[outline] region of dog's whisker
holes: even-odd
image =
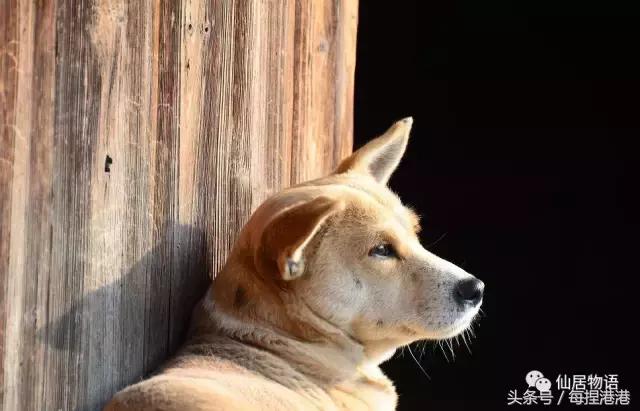
[[[417,342],[416,343],[416,347],[418,350],[418,360],[422,362],[423,354],[421,351],[421,342],[419,341]]]
[[[471,324],[468,329],[470,335],[474,337],[475,338],[476,338],[475,331],[473,328],[474,324]]]
[[[446,342],[452,355],[453,360],[455,361],[455,353],[453,347],[453,343],[452,345],[451,339],[447,339]]]
[[[472,352],[466,338],[467,330],[465,330],[462,335],[462,339],[470,355],[472,355]]]
[[[448,233],[446,232],[441,235],[441,236],[431,243],[424,248],[429,249],[434,246],[444,238]]]
[[[443,339],[443,345],[444,349],[446,349],[448,353],[451,353],[451,362],[454,362],[455,360],[455,356],[449,344],[449,339],[445,339],[444,341]]]
[[[445,359],[448,363],[450,362],[448,357],[442,344],[442,340],[441,340],[437,342],[442,352]]]
[[[422,354],[424,357],[428,343],[427,341],[423,341],[422,348]]]
[[[430,380],[431,380],[431,378],[427,372],[424,369],[420,363],[416,358],[413,353],[410,346],[407,346],[407,348],[410,354],[414,360],[416,364],[425,376]]]

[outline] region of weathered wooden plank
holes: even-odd
[[[6,325],[7,309],[7,291],[10,259],[11,211],[13,184],[14,148],[16,134],[15,123],[15,112],[17,91],[18,65],[18,11],[17,2],[12,0],[2,0],[0,4],[0,404],[4,403],[5,384],[4,384]]]
[[[0,398],[3,410],[97,409],[119,388],[148,374],[180,344],[192,306],[223,263],[238,231],[254,208],[273,192],[290,184],[328,172],[351,148],[351,122],[357,3],[353,1],[166,1],[61,0],[19,3],[5,0],[0,15],[0,89],[2,93],[0,163]]]
[[[87,398],[82,402],[83,407],[93,409],[104,402],[111,393],[105,387],[124,385],[144,373],[146,359],[147,305],[148,285],[154,260],[146,256],[154,246],[152,233],[153,213],[152,179],[154,170],[153,154],[157,129],[155,122],[156,108],[152,105],[157,99],[157,77],[153,52],[157,32],[152,1],[122,2],[103,0],[92,3],[92,19],[86,25],[100,80],[99,96],[100,108],[97,120],[99,127],[92,169],[97,171],[91,181],[90,259],[92,266],[90,280],[84,287],[83,318],[88,320],[87,329],[83,331],[84,344],[82,354],[88,360],[82,372],[87,381]]]
[[[13,41],[16,46],[16,67],[18,87],[14,103],[15,113],[14,121],[6,125],[11,127],[14,133],[12,178],[9,244],[10,253],[8,274],[6,278],[7,296],[6,304],[7,318],[4,359],[4,403],[11,405],[5,409],[19,408],[18,400],[25,392],[25,387],[39,387],[29,393],[31,408],[39,407],[44,379],[45,347],[38,343],[37,329],[45,326],[47,319],[48,272],[50,268],[51,246],[51,148],[53,144],[53,130],[54,38],[51,34],[54,30],[54,11],[50,3],[36,5],[19,3],[15,8],[18,18],[18,31]]]
[[[318,175],[348,153],[340,140],[344,134],[349,134],[352,127],[353,83],[353,72],[355,65],[354,55],[349,50],[355,50],[356,32],[353,28],[357,19],[357,2],[348,1],[340,2],[313,2],[297,1],[295,5],[296,26],[294,44],[295,61],[293,77],[294,95],[292,149],[295,157],[301,160],[306,166],[294,168],[292,182],[303,181]],[[317,84],[323,84],[325,88],[317,88]],[[310,135],[316,138],[306,138]]]
[[[91,222],[93,218],[92,195],[95,189],[93,180],[101,170],[95,167],[102,134],[101,114],[107,111],[102,107],[101,88],[106,80],[101,70],[98,50],[94,50],[90,31],[94,17],[94,5],[88,1],[65,0],[56,2],[56,58],[55,111],[52,192],[52,209],[57,221],[52,225],[53,241],[49,282],[49,317],[43,342],[49,348],[49,354],[43,404],[54,409],[80,409],[86,407],[89,378],[85,371],[90,357],[91,309],[95,300],[91,292],[93,281],[101,277],[93,268],[102,261],[102,256],[93,254]],[[30,387],[25,386],[22,391],[21,401],[27,400]]]
[[[178,197],[180,156],[180,125],[179,120],[180,104],[181,40],[182,31],[180,2],[165,2],[159,0],[155,3],[153,57],[155,63],[154,74],[152,114],[157,119],[151,123],[157,123],[156,137],[153,143],[150,180],[153,203],[153,221],[151,235],[154,247],[139,266],[148,268],[148,279],[145,305],[150,308],[145,310],[145,345],[144,374],[151,372],[169,353],[170,329],[170,295],[172,274],[175,270],[173,255],[176,249],[176,240],[182,234],[177,217],[180,202]],[[188,130],[183,130],[184,134],[189,135]]]

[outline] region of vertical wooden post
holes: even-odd
[[[115,391],[151,371],[179,345],[192,307],[207,286],[208,276],[217,272],[245,219],[269,194],[291,184],[326,173],[351,151],[352,104],[357,12],[356,0],[234,0],[216,1],[192,0],[53,0],[31,1],[0,0],[0,402],[2,410],[98,410]]]

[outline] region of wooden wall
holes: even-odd
[[[2,410],[97,410],[118,389],[150,372],[179,344],[192,307],[219,268],[246,218],[269,194],[291,184],[326,173],[352,149],[352,102],[357,13],[356,0],[219,0],[49,0],[0,0],[0,402]]]

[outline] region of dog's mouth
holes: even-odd
[[[461,316],[457,317],[447,317],[447,320],[435,321],[429,321],[430,326],[425,329],[426,339],[431,339],[436,340],[452,338],[463,333],[470,328],[478,316],[480,307],[478,306],[468,310]]]
[[[464,321],[457,322],[451,326],[441,330],[438,330],[435,336],[436,339],[444,339],[454,337],[464,332],[471,327],[472,323],[474,322],[475,316],[471,318],[463,320]]]

